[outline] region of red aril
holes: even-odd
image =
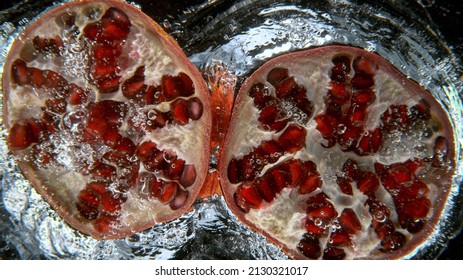
[[[293,258],[326,259],[386,259],[403,257],[413,251],[429,237],[441,214],[451,185],[455,164],[455,149],[453,131],[446,112],[431,94],[404,76],[387,61],[375,54],[354,47],[328,46],[281,56],[266,63],[253,73],[243,84],[237,95],[220,163],[220,181],[226,201],[238,218],[279,246]],[[284,120],[278,128],[271,128],[275,123]]]
[[[8,145],[18,160],[21,169],[37,190],[68,223],[77,229],[98,238],[114,239],[126,236],[180,216],[191,207],[208,173],[210,126],[211,121],[208,90],[200,74],[190,62],[174,40],[170,37],[151,19],[136,8],[122,1],[77,1],[68,3],[48,12],[30,24],[13,44],[6,60],[3,73],[4,109],[4,125],[9,130]]]

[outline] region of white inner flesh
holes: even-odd
[[[305,232],[305,209],[304,202],[310,197],[322,191],[327,194],[339,215],[346,208],[352,208],[356,213],[362,225],[361,233],[355,235],[353,242],[355,246],[344,248],[348,259],[367,257],[378,245],[380,241],[370,226],[372,218],[365,204],[367,197],[359,191],[353,182],[354,196],[343,194],[336,182],[336,175],[341,173],[342,164],[348,159],[356,160],[360,164],[360,168],[372,170],[374,162],[389,164],[405,161],[414,157],[426,158],[432,155],[435,137],[425,140],[417,140],[423,131],[417,131],[406,133],[393,133],[387,137],[381,150],[373,156],[361,157],[352,152],[342,152],[337,144],[333,148],[327,149],[319,144],[326,142],[316,128],[316,123],[313,118],[325,110],[324,98],[329,88],[330,78],[328,74],[333,66],[331,60],[334,54],[327,54],[323,59],[318,58],[313,60],[309,57],[304,57],[289,61],[281,62],[270,69],[263,70],[255,77],[262,77],[253,83],[264,83],[275,96],[275,88],[264,80],[270,70],[280,67],[289,69],[289,75],[295,77],[297,83],[305,87],[307,91],[307,97],[312,102],[314,109],[313,115],[305,127],[307,132],[306,143],[306,148],[296,153],[293,158],[313,161],[322,177],[323,181],[322,189],[305,196],[290,195],[285,191],[277,195],[272,204],[264,203],[260,209],[252,209],[245,215],[246,219],[252,222],[291,249],[295,249]],[[227,152],[225,162],[229,162],[233,157],[241,158],[263,142],[272,139],[277,139],[279,135],[260,130],[258,126],[259,110],[253,106],[253,99],[244,93],[239,105],[241,108],[236,121],[241,124],[231,133],[230,148]],[[377,95],[376,99],[367,111],[368,115],[364,131],[379,127],[381,115],[386,111],[391,104],[404,104],[410,107],[418,103],[420,98],[409,95],[400,83],[391,78],[380,69],[375,76],[374,91]],[[391,195],[381,186],[376,194],[389,209],[395,209]],[[397,214],[392,210],[390,218],[396,226],[396,230],[402,232],[408,240],[412,237],[406,230],[402,230],[398,224]],[[434,203],[437,196],[437,187],[433,184],[428,184],[430,191],[429,199]],[[278,164],[285,159],[281,159],[275,163],[267,165],[261,173]],[[253,84],[246,84],[245,92],[249,92]],[[380,92],[388,92],[386,94],[377,96]],[[235,184],[235,192],[239,184]]]

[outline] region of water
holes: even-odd
[[[226,89],[239,88],[245,77],[268,59],[284,53],[327,44],[341,44],[358,46],[376,52],[393,63],[402,72],[432,92],[451,116],[457,142],[457,173],[443,217],[430,241],[408,257],[426,259],[436,257],[461,224],[463,196],[461,186],[463,170],[461,145],[462,141],[462,65],[439,36],[421,6],[433,5],[433,1],[358,1],[350,0],[298,1],[226,1],[218,0],[202,2],[198,0],[189,5],[173,4],[168,1],[158,1],[159,5],[155,10],[149,1],[133,1],[144,11],[154,18],[177,40],[190,58],[206,77],[210,88],[216,88],[217,76],[224,77],[219,88]],[[36,259],[174,259],[286,259],[285,255],[277,248],[239,222],[228,209],[223,199],[217,196],[196,202],[192,211],[172,222],[157,226],[128,238],[114,241],[98,241],[83,235],[69,227],[41,198],[23,177],[5,145],[6,131],[0,130],[0,161],[4,163],[1,168],[0,235],[0,254],[9,258]],[[35,16],[31,11],[42,11],[41,5],[49,7],[55,3],[51,1],[37,1],[17,6],[16,13],[0,13],[1,34],[0,39],[1,50],[0,57],[1,65],[15,35]],[[217,163],[212,155],[212,163]]]

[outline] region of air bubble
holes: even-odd
[[[373,218],[374,220],[380,223],[382,223],[386,221],[387,217],[383,211],[379,211],[374,213]]]
[[[170,29],[172,26],[170,22],[166,19],[163,21],[163,27],[166,29]]]
[[[147,115],[148,119],[153,120],[155,120],[157,116],[157,114],[156,110],[152,109],[153,110],[148,111]]]

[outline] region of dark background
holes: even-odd
[[[460,60],[460,70],[463,70],[463,0],[419,0],[426,5],[426,9],[447,43]],[[463,260],[463,235],[461,232],[456,238],[450,241],[447,247],[438,259],[447,260]],[[0,7],[0,11],[10,8],[21,2],[30,2],[28,1],[1,0]],[[170,1],[161,1],[151,1],[152,6],[156,5],[158,9],[160,5],[162,10],[170,11],[171,6]],[[202,2],[195,0],[182,0],[174,2],[181,2],[190,5],[194,3]],[[40,4],[37,4],[37,9],[41,9]],[[14,18],[14,12],[9,15]],[[172,14],[174,14],[179,11],[172,11]],[[462,75],[460,79],[463,79],[463,73]],[[14,256],[14,252],[9,252],[13,254]],[[180,3],[174,3],[177,5]]]

